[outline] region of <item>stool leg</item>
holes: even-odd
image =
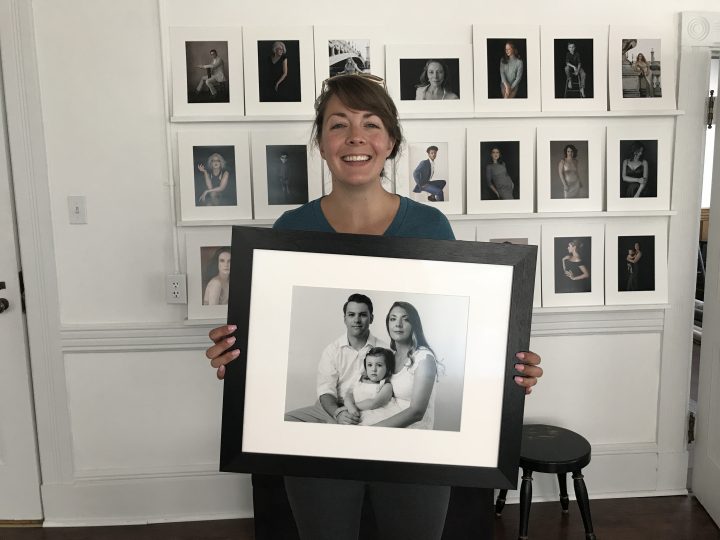
[[[596,540],[596,537],[593,531],[588,495],[584,479],[584,477],[580,470],[573,473],[574,488],[578,505],[582,518],[585,530],[585,534],[586,540]]]
[[[532,471],[528,469],[523,469],[523,473],[520,494],[520,507],[519,540],[526,540],[528,537],[528,527],[530,510],[532,495]]]
[[[569,503],[569,499],[567,490],[566,473],[558,473],[557,475],[559,484],[560,494],[560,501],[563,513],[566,514],[568,513]]]
[[[496,516],[500,517],[506,502],[507,489],[503,489],[499,491],[498,496],[496,500],[495,509]]]

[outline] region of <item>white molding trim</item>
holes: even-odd
[[[29,345],[31,358],[39,451],[43,482],[69,480],[73,475],[71,431],[67,409],[57,405],[67,403],[64,370],[60,346],[59,325],[59,307],[45,144],[35,39],[33,6],[31,0],[0,0],[0,45],[13,176],[19,240],[25,288]]]
[[[223,321],[209,321],[200,325],[177,323],[162,323],[148,324],[140,322],[129,324],[67,325],[60,327],[62,353],[125,352],[131,352],[193,350],[204,351],[210,344],[208,333],[213,327],[220,325]],[[592,310],[584,311],[580,308],[563,311],[555,310],[533,314],[532,337],[575,335],[591,335],[659,333],[663,331],[665,310],[663,306],[649,310],[637,309],[623,309],[608,308],[601,311]]]

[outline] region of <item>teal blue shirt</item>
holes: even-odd
[[[400,205],[392,222],[385,232],[384,236],[446,240],[455,240],[452,229],[445,215],[436,208],[416,202],[406,197],[400,196]],[[336,232],[329,223],[322,211],[320,203],[321,199],[316,199],[296,209],[285,212],[275,223],[273,227],[278,229],[326,232]]]

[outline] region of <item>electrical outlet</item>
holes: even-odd
[[[172,274],[166,276],[166,297],[167,303],[176,304],[187,304],[187,298],[186,275],[182,274]]]

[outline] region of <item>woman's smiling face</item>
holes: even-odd
[[[332,96],[327,103],[319,144],[320,153],[327,163],[334,181],[355,186],[378,180],[388,157],[392,151],[394,143],[382,121],[376,114],[368,111],[359,111],[348,108],[337,96]]]

